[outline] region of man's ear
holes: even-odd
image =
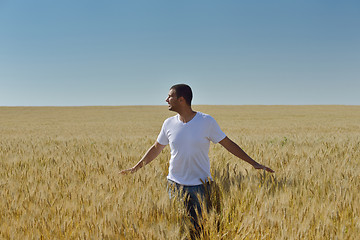
[[[182,96],[178,98],[180,102],[184,102],[185,100],[183,96]]]

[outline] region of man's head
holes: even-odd
[[[184,84],[176,84],[170,88],[169,94],[167,100],[166,98],[166,102],[168,102],[169,106],[169,110],[177,111],[177,110],[180,106],[191,107],[192,96],[193,97],[191,88],[188,85]]]
[[[193,97],[192,91],[190,87],[191,86],[189,86],[185,84],[176,84],[170,88],[170,90],[173,89],[175,91],[177,99],[178,98],[183,97],[187,104],[187,105],[191,106],[191,102]]]

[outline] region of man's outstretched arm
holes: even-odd
[[[262,169],[272,173],[274,172],[273,170],[265,166],[260,164],[247,155],[239,146],[227,137],[226,137],[218,143],[222,144],[221,145],[231,153],[241,159],[247,162],[252,165],[255,169]]]
[[[159,144],[158,142],[154,142],[156,143],[149,148],[149,149],[138,163],[133,167],[132,168],[120,171],[121,174],[124,174],[133,173],[140,169],[142,167],[149,163],[156,158],[165,147],[166,145]]]

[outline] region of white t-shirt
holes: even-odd
[[[169,169],[169,173],[167,179],[183,185],[192,186],[202,184],[201,180],[204,181],[209,177],[211,178],[209,157],[208,157],[210,142],[217,143],[226,137],[215,120],[210,115],[199,112],[197,112],[195,116],[191,121],[184,123],[179,119],[179,115],[174,116],[169,118],[164,121],[161,131],[157,139],[157,142],[163,145],[170,144],[171,152],[171,156]]]

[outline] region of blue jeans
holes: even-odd
[[[188,214],[196,232],[200,232],[199,217],[201,218],[202,214],[201,201],[205,200],[206,189],[203,184],[194,186],[187,186],[181,185],[170,180],[168,180],[168,188],[169,198],[171,199],[175,197],[179,197],[179,198],[184,200],[184,204]]]

